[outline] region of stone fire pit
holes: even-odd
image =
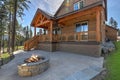
[[[49,59],[47,57],[39,56],[35,56],[37,55],[33,56],[33,54],[31,57],[24,60],[24,63],[23,63],[19,65],[18,66],[18,72],[19,76],[32,76],[37,75],[43,72],[48,69],[49,65]]]

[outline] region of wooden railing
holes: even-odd
[[[36,47],[38,43],[39,39],[38,41],[39,37],[40,36],[34,36],[34,37],[28,40],[24,43],[24,50],[28,50],[27,51],[31,49]]]
[[[72,33],[66,33],[57,35],[53,35],[53,40],[54,42],[67,41],[96,41],[96,32],[94,31],[88,31],[90,32],[86,32]]]
[[[50,41],[50,35],[48,34],[44,35],[39,35],[39,40],[38,38],[39,42],[43,42]]]
[[[55,35],[52,36],[52,40],[53,42],[57,42],[66,41],[66,42],[73,41],[79,41],[77,42],[82,41],[96,41],[96,32],[94,31],[90,31],[88,32],[71,33],[67,33]],[[35,36],[24,43],[24,50],[31,50],[29,49],[33,48],[37,46],[39,42],[49,42],[50,40],[50,36],[48,33],[47,35],[43,35]]]

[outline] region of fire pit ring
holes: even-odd
[[[27,62],[23,61],[25,62],[19,65],[18,66],[18,72],[19,76],[25,77],[28,76],[32,76],[40,74],[45,71],[49,68],[49,59],[47,57],[39,56],[43,58],[44,59],[37,62],[25,63]],[[27,57],[27,59],[28,59],[28,58]],[[26,60],[26,59],[25,58],[25,60]]]

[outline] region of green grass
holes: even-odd
[[[24,48],[24,46],[18,46],[18,50],[23,50]],[[15,50],[17,50],[17,46],[16,45]]]
[[[120,80],[120,42],[115,42],[116,48],[116,50],[109,55],[106,59],[106,65],[108,72],[107,76],[105,80]]]
[[[5,53],[1,55],[2,56],[0,57],[4,59],[9,57],[11,56],[7,53]]]
[[[10,60],[10,55],[7,53],[5,53],[1,55],[2,61],[2,65],[8,63]]]

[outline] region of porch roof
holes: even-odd
[[[33,27],[36,20],[37,19],[39,14],[41,14],[45,16],[46,18],[50,20],[50,19],[54,19],[53,15],[42,10],[38,8],[37,10],[31,23],[31,27],[32,25]]]

